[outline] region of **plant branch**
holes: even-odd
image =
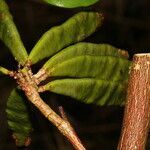
[[[40,85],[40,83],[48,78],[48,74],[46,70],[47,69],[43,69],[43,68],[39,70],[37,74],[34,75],[35,80],[38,86],[39,83]]]
[[[59,111],[61,115],[61,117],[65,120],[69,122],[67,118],[66,114],[62,106],[59,106]]]
[[[21,88],[25,93],[25,94],[31,103],[33,103],[47,119],[55,125],[58,129],[72,144],[76,150],[85,150],[85,148],[84,147],[75,133],[73,128],[68,121],[62,118],[53,111],[41,98],[38,92],[38,87],[33,77],[31,70],[27,67],[23,68],[25,69],[19,70],[16,74],[15,72],[14,77],[17,81],[17,82]]]
[[[71,127],[71,125],[68,119],[64,110],[62,106],[60,106],[59,109],[61,116],[67,123],[68,121],[68,125],[69,123]],[[74,129],[72,127],[72,131],[74,134],[74,135],[78,136],[77,135]],[[77,139],[81,142],[79,138]]]
[[[150,54],[136,54],[133,59],[133,65],[131,69],[130,75],[128,88],[127,99],[124,117],[122,132],[120,140],[118,147],[118,150],[145,150],[145,147],[149,130],[150,116]]]

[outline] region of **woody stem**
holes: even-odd
[[[124,117],[122,132],[118,148],[118,150],[145,150],[145,147],[149,129],[150,117],[150,54],[136,54],[133,59],[133,65],[131,69],[129,80],[128,89],[127,99]]]
[[[35,82],[32,73],[31,75],[31,70],[27,68],[24,68],[24,69],[17,72],[14,76],[17,80],[17,82],[21,88],[25,93],[25,94],[30,102],[35,105],[44,116],[57,127],[60,132],[67,138],[76,150],[85,150],[85,148],[84,147],[75,133],[73,128],[72,127],[69,122],[62,118],[53,111],[41,98],[38,92],[38,88],[36,83]]]

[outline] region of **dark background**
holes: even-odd
[[[58,8],[53,6],[49,6],[39,2],[36,0],[7,0],[8,4],[13,15],[16,24],[26,47],[29,52],[41,35],[51,27],[60,24],[77,12],[85,10],[86,11],[98,11],[103,12],[105,18],[103,26],[98,31],[85,40],[96,43],[108,43],[120,48],[128,50],[130,54],[130,59],[132,59],[133,54],[138,53],[150,52],[150,0],[104,0],[91,7],[86,8],[68,9]],[[81,139],[88,150],[113,150],[117,149],[117,143],[119,139],[124,107],[100,107],[92,105],[86,105],[71,99],[70,98],[47,93],[43,98],[54,110],[58,112],[58,106],[63,106],[71,123],[72,123]],[[23,150],[72,150],[72,146],[60,135],[56,128],[51,125],[32,105],[31,105],[34,130],[32,134],[32,144],[27,148],[23,148]],[[10,136],[11,133],[8,129],[6,121],[6,115],[5,111],[6,101],[10,92],[15,85],[14,81],[6,77],[0,77],[0,150],[17,150],[17,149]],[[16,63],[6,47],[0,41],[0,65],[12,69],[16,69],[17,64]],[[150,139],[148,139],[147,149],[150,149]]]

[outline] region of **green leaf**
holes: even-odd
[[[86,7],[91,5],[99,1],[100,0],[43,0],[46,2],[53,5],[60,7],[70,8],[81,7]]]
[[[30,138],[30,133],[32,130],[32,123],[31,125],[29,114],[25,100],[25,97],[21,91],[17,89],[14,89],[11,93],[8,99],[6,111],[8,120],[8,127],[12,130],[13,134],[14,139],[15,137],[16,145],[19,146],[24,146],[28,144],[25,142],[28,142]]]
[[[126,94],[126,84],[124,83],[102,80],[98,80],[86,78],[87,79],[83,78],[84,79],[64,79],[52,81],[45,86],[44,87],[45,90],[48,90],[55,93],[64,95],[69,96],[76,99],[81,101],[85,103],[94,103],[100,105],[120,105],[124,104],[124,102]]]
[[[0,75],[5,74],[3,75],[8,75],[9,74],[9,70],[8,70],[5,68],[0,66]]]
[[[126,86],[128,79],[128,74],[131,63],[127,58],[129,57],[127,52],[106,44],[79,43],[77,44],[66,48],[49,59],[43,67],[43,68],[50,77],[54,77],[51,82],[42,87],[39,91],[47,90],[59,94],[66,95],[86,103],[94,103],[100,105],[121,105],[124,103],[126,95]]]
[[[84,39],[94,32],[98,26],[102,24],[103,17],[101,16],[103,15],[93,12],[81,12],[75,15],[63,24],[59,26],[55,27],[54,27],[45,33],[32,50],[29,56],[30,61],[31,59],[32,64],[34,64],[43,59],[47,57],[49,57],[53,55],[59,51],[63,48],[73,43],[79,42],[80,41]]]
[[[50,77],[52,77],[52,81],[39,89],[41,92],[45,90],[59,94],[65,95],[79,100],[86,103],[94,103],[100,105],[122,105],[124,102],[126,94],[126,85],[128,78],[129,67],[132,63],[126,59],[128,58],[128,52],[116,48],[107,44],[101,44],[83,43],[79,43],[66,48],[49,59],[42,68],[42,69],[39,73],[44,69],[45,73]],[[41,76],[38,73],[37,76]]]
[[[28,56],[23,44],[21,40],[20,36],[14,23],[11,15],[8,9],[8,7],[4,0],[0,0],[0,38],[10,50],[11,52],[15,58],[19,63],[19,64],[24,65],[27,60],[27,58]]]
[[[85,55],[83,56],[79,56],[68,60],[58,64],[52,68],[46,68],[50,77],[68,77],[93,78],[97,78],[102,79],[115,81],[120,80],[126,80],[128,75],[128,70],[130,63],[128,60],[120,58],[109,56],[91,56]]]
[[[77,56],[89,55],[90,56],[114,56],[124,58],[128,58],[128,52],[123,50],[118,49],[108,44],[97,44],[81,42],[74,45],[68,47],[64,49],[52,57],[44,64],[43,68],[48,69],[52,68],[58,64],[59,64],[69,59],[73,58]]]

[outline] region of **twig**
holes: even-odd
[[[35,80],[38,86],[39,83],[40,85],[40,83],[48,78],[48,74],[46,70],[44,69],[40,69],[37,74],[34,75]]]
[[[25,93],[25,94],[30,102],[34,104],[45,117],[56,126],[61,133],[70,141],[76,150],[85,150],[84,146],[82,144],[79,139],[76,135],[73,128],[72,127],[69,122],[62,118],[53,111],[41,98],[38,92],[38,87],[34,79],[30,69],[27,67],[24,68],[24,69],[17,71],[19,72],[14,73],[14,77],[17,81],[17,82],[21,88]]]
[[[61,117],[65,120],[69,122],[67,118],[66,114],[62,106],[59,106],[59,111],[61,115]]]
[[[68,122],[68,125],[69,123],[71,127],[71,125],[68,119],[64,110],[62,106],[61,107],[60,105],[59,110],[63,119],[67,122]],[[72,127],[72,131],[74,134],[74,135],[79,139],[77,140],[81,142],[77,135],[77,134],[73,128]],[[74,144],[73,142],[72,144]]]
[[[133,65],[130,73],[129,84],[128,89],[127,100],[124,117],[122,132],[118,148],[118,150],[145,150],[145,147],[149,129],[150,115],[150,54],[136,54],[133,59]]]

